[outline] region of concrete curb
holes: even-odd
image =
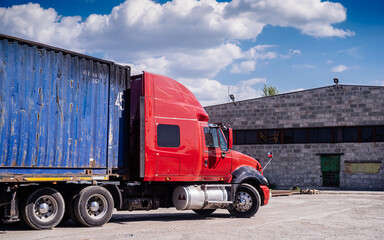
[[[384,191],[361,191],[343,190],[319,190],[319,194],[348,194],[353,195],[351,194],[358,195],[383,195],[384,197]],[[297,191],[283,190],[272,190],[272,196],[275,197],[279,196],[283,196],[300,195],[301,193]],[[310,194],[302,194],[305,195],[312,195]]]
[[[337,191],[331,190],[319,190],[320,192],[320,194],[349,194],[366,195],[383,195],[384,197],[384,191],[345,191],[341,190]]]

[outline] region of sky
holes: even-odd
[[[203,106],[229,102],[228,91],[235,96],[236,101],[260,97],[264,84],[276,87],[280,93],[296,91],[333,85],[333,77],[338,77],[341,84],[384,86],[384,0],[351,0],[331,1],[309,0],[236,0],[228,1],[206,0],[111,0],[107,1],[101,0],[0,0],[0,33],[35,41],[79,52],[131,66],[134,74],[147,71],[164,75],[172,78],[187,86],[197,97]]]

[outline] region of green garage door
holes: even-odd
[[[325,187],[339,187],[340,181],[340,155],[322,155],[321,158],[321,169],[322,173],[323,185]]]

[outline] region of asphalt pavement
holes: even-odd
[[[44,239],[83,240],[129,239],[146,240],[162,239],[166,240],[181,239],[185,240],[198,239],[220,240],[241,239],[369,239],[384,239],[384,192],[331,191],[321,191],[320,194],[312,195],[297,194],[288,196],[273,197],[268,205],[260,208],[258,213],[254,217],[247,219],[232,218],[226,210],[218,210],[208,217],[202,217],[191,211],[178,211],[174,209],[162,209],[154,211],[120,212],[115,212],[110,222],[102,227],[95,227],[91,228],[74,226],[70,221],[51,230],[40,231],[24,229],[20,224],[0,225],[0,239],[12,240],[17,239],[40,240]]]

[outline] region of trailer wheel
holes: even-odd
[[[216,211],[216,209],[197,209],[193,210],[194,212],[200,215],[205,216],[209,215]]]
[[[79,226],[82,225],[77,219],[74,213],[74,202],[76,198],[77,198],[79,193],[83,188],[79,188],[71,194],[69,195],[66,201],[66,213],[69,218],[70,219],[71,219],[74,224],[75,225]]]
[[[33,229],[51,229],[58,225],[63,217],[65,210],[65,205],[64,200],[61,194],[56,190],[52,188],[47,187],[36,190],[27,196],[26,201],[22,205],[21,212],[21,216],[24,223],[29,227]]]
[[[261,203],[260,196],[257,190],[252,186],[248,184],[241,184],[238,188],[236,192],[235,197],[233,204],[229,207],[228,212],[229,210],[230,214],[236,217],[243,218],[249,218],[255,215],[259,208]]]
[[[114,207],[114,202],[112,196],[109,191],[102,187],[98,186],[90,186],[81,190],[74,200],[73,205],[73,212],[77,221],[81,224],[88,227],[95,226],[100,226],[108,222],[111,218]]]

